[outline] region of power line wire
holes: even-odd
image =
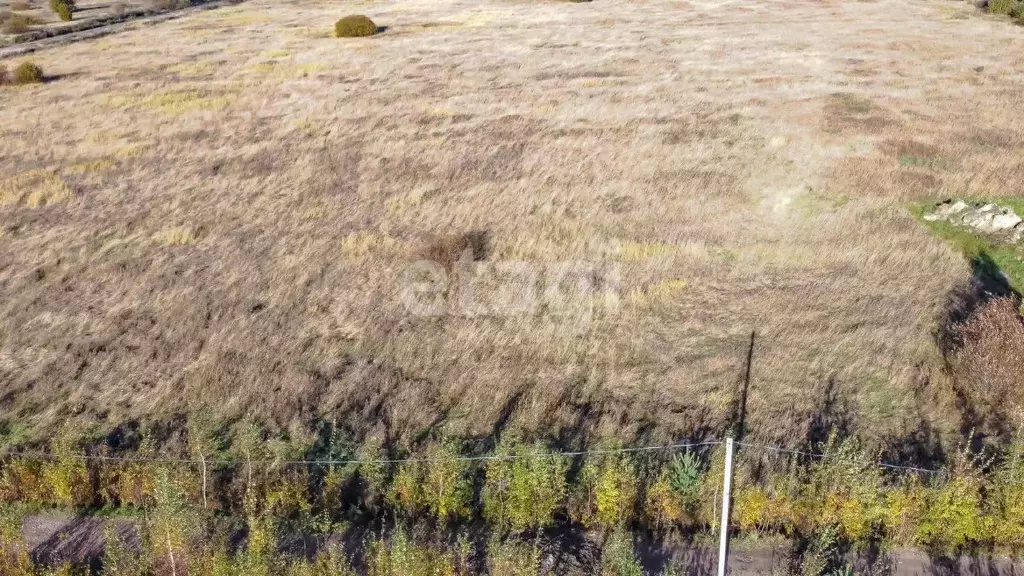
[[[780,453],[787,453],[821,459],[826,457],[826,454],[789,449],[780,447],[740,442],[735,442],[736,445]],[[875,462],[876,466],[889,469],[910,471],[933,474],[939,474],[941,470],[928,469],[917,467],[899,465],[882,462]]]

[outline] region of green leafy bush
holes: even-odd
[[[423,491],[428,510],[440,521],[452,521],[470,514],[470,505],[473,493],[469,472],[469,461],[460,460],[460,447],[458,441],[447,439],[432,446],[428,451],[428,462]]]
[[[574,518],[587,526],[599,526],[608,530],[623,525],[632,518],[639,484],[634,464],[626,454],[613,452],[588,459],[579,474],[572,510]]]
[[[948,480],[929,492],[926,510],[919,521],[917,537],[919,543],[932,551],[948,553],[962,551],[970,544],[982,540],[986,535],[986,523],[982,508],[982,496],[986,489],[986,479],[982,474],[977,462],[973,456],[964,451],[957,455]]]
[[[30,549],[25,543],[22,530],[23,516],[18,510],[11,506],[0,505],[0,566],[4,566],[7,571],[14,576],[31,576],[33,572],[29,553]]]
[[[335,25],[335,36],[340,38],[343,37],[364,37],[371,36],[377,33],[378,29],[375,23],[369,17],[362,15],[351,15],[338,20]]]
[[[519,531],[546,527],[553,523],[555,510],[562,505],[565,494],[565,481],[566,463],[564,458],[555,456],[540,443],[528,447],[515,437],[510,437],[500,442],[495,453],[496,459],[488,462],[483,496],[485,517],[499,527]]]
[[[70,507],[83,507],[89,505],[92,499],[90,477],[80,444],[80,434],[70,422],[61,427],[51,444],[51,448],[54,459],[43,466],[42,474],[49,502],[56,505]]]
[[[602,555],[602,563],[601,576],[644,576],[644,571],[636,556],[632,540],[628,532],[619,529],[612,533],[605,545]]]
[[[420,513],[425,507],[426,500],[423,488],[423,467],[421,463],[412,461],[403,463],[397,470],[394,476],[390,490],[387,496],[387,500],[391,507],[397,511],[409,516],[414,516]]]
[[[490,574],[505,576],[534,576],[540,573],[540,549],[535,545],[530,545],[516,540],[502,541],[495,539],[489,544],[487,561]]]
[[[988,10],[993,13],[1007,15],[1009,15],[1014,8],[1017,0],[989,0],[988,5]]]

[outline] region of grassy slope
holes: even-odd
[[[613,434],[625,443],[720,435],[737,421],[751,333],[756,335],[744,424],[753,436],[796,444],[831,424],[843,424],[879,441],[913,440],[924,423],[943,429],[946,405],[920,386],[937,363],[933,336],[950,288],[970,274],[955,252],[908,222],[904,202],[941,194],[974,173],[1012,188],[1024,178],[1014,167],[1024,131],[1006,120],[1019,111],[1019,72],[1003,55],[1024,53],[1021,36],[1003,23],[944,19],[931,3],[765,2],[722,10],[666,1],[568,4],[386,1],[364,10],[389,31],[365,42],[330,38],[336,8],[302,1],[285,6],[258,1],[33,55],[56,82],[0,93],[0,160],[3,232],[0,244],[0,376],[4,385],[3,418],[38,435],[72,413],[112,426],[129,418],[172,420],[192,404],[213,405],[226,420],[250,414],[279,428],[337,418],[359,435],[377,429],[409,441],[443,429],[466,436],[486,436],[506,422],[574,444]],[[590,315],[594,295],[570,293],[527,314],[414,316],[401,303],[402,273],[432,234],[489,231],[488,267],[503,261],[527,262],[548,277],[551,263],[577,260],[620,269],[622,299],[614,313]],[[947,162],[900,163],[907,156],[948,158]],[[493,276],[479,295],[498,295]],[[965,85],[977,106],[963,107]]]

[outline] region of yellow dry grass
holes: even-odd
[[[191,88],[189,89],[173,90],[148,94],[132,94],[128,95],[114,94],[107,97],[107,105],[113,108],[122,109],[144,109],[164,114],[177,115],[200,111],[216,112],[224,109],[234,101],[236,95],[229,93],[213,94],[201,89]]]
[[[0,94],[3,242],[0,246],[0,350],[6,414],[40,414],[25,424],[39,427],[71,411],[107,421],[174,414],[192,400],[206,401],[227,417],[251,413],[276,425],[334,417],[361,431],[386,426],[396,437],[413,438],[442,425],[453,433],[488,434],[499,420],[570,440],[614,434],[626,443],[720,434],[736,421],[751,332],[756,333],[745,421],[752,436],[788,443],[804,439],[815,421],[843,421],[877,443],[909,442],[925,429],[940,435],[958,426],[935,338],[951,290],[971,275],[961,256],[913,221],[904,202],[956,195],[1020,194],[1024,187],[1024,91],[1024,36],[1004,22],[980,18],[965,22],[930,1],[771,0],[717,8],[706,2],[605,0],[585,5],[488,0],[472,6],[416,0],[380,0],[363,10],[388,30],[371,40],[347,43],[328,37],[338,7],[302,0],[285,4],[257,0],[121,33],[114,39],[65,45],[32,56],[59,81]],[[403,302],[407,267],[433,238],[486,231],[486,247],[475,261],[452,262],[442,315],[414,315]],[[42,159],[56,167],[99,156],[116,165],[24,173]],[[69,198],[74,185],[74,210],[33,210]],[[583,263],[593,268],[559,277],[559,263]],[[502,307],[533,287],[533,306]],[[530,266],[533,282],[515,276],[508,262]],[[578,287],[615,286],[617,300]]]
[[[180,246],[193,244],[198,241],[193,231],[187,227],[173,227],[161,231],[153,235],[153,240],[157,243],[164,246]]]
[[[7,179],[0,181],[0,205],[21,204],[29,208],[34,208],[51,205],[67,201],[73,197],[73,193],[62,178],[55,171],[42,169],[23,172]]]

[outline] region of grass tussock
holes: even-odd
[[[74,164],[64,170],[64,173],[70,175],[84,175],[100,173],[113,169],[117,167],[117,163],[109,158],[102,158]]]
[[[10,71],[2,65],[0,65],[0,86],[5,85],[24,85],[40,83],[44,80],[43,70],[36,64],[29,62],[23,62]]]
[[[43,23],[41,20],[24,14],[11,14],[9,13],[5,16],[0,15],[0,31],[6,34],[21,34],[30,31],[32,26],[36,26]]]
[[[154,241],[163,246],[182,246],[194,244],[198,242],[198,237],[192,229],[187,227],[174,227],[160,231],[153,236]]]
[[[334,28],[335,36],[340,38],[359,37],[365,37],[375,35],[378,30],[377,26],[369,17],[362,15],[349,15],[337,21]]]
[[[73,197],[73,193],[64,180],[55,171],[40,169],[24,172],[0,181],[0,205],[19,204],[32,208],[47,206],[67,201]]]
[[[73,20],[73,14],[76,8],[75,0],[50,0],[50,9],[63,21],[67,22]]]
[[[486,258],[490,250],[490,234],[485,231],[472,231],[464,233],[433,236],[416,254],[420,259],[432,261],[449,270],[453,268],[456,263],[463,260],[474,261],[480,261]]]
[[[168,91],[147,95],[133,95],[129,96],[115,95],[108,97],[107,101],[110,106],[119,109],[143,109],[167,115],[181,115],[199,112],[215,112],[223,110],[236,100],[233,94],[219,94],[199,89],[185,89]]]

